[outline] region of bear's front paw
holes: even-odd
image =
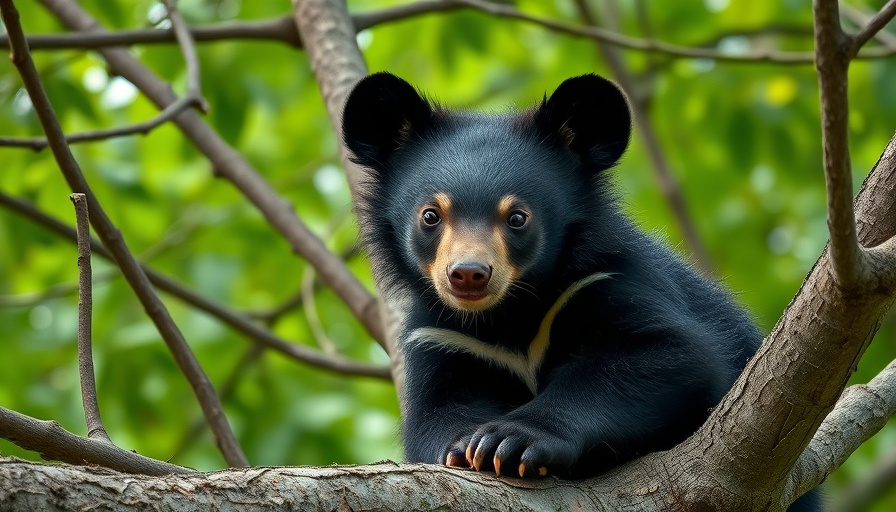
[[[472,467],[478,471],[494,470],[497,475],[518,473],[520,477],[533,476],[545,476],[550,472],[563,469],[573,464],[579,457],[580,453],[570,441],[547,429],[532,425],[500,420],[482,425],[470,439],[465,451],[466,467]],[[449,459],[457,457],[449,450]]]

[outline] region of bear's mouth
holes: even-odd
[[[487,298],[489,294],[485,292],[462,291],[451,289],[450,288],[449,293],[454,297],[463,301],[477,302],[483,300]]]

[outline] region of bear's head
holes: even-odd
[[[631,129],[631,115],[625,95],[614,83],[592,74],[565,80],[551,96],[532,109],[500,115],[450,112],[428,101],[404,80],[387,73],[377,73],[360,80],[348,98],[343,115],[343,138],[358,164],[367,170],[361,185],[358,214],[363,240],[372,253],[373,264],[389,282],[426,293],[434,290],[441,301],[459,311],[482,312],[511,297],[533,292],[543,280],[561,271],[578,244],[576,232],[600,222],[601,205],[608,201],[603,171],[615,165],[627,147]]]

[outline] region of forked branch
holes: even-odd
[[[232,182],[258,209],[272,226],[288,240],[294,252],[305,257],[315,268],[319,275],[347,305],[376,341],[385,346],[385,337],[377,301],[348,269],[296,215],[292,205],[278,195],[245,158],[229,145],[195,112],[187,111],[173,119],[177,126],[210,161],[216,173]],[[176,99],[164,82],[121,47],[99,50],[113,72],[126,78],[160,108],[164,108]],[[71,29],[92,33],[104,31],[97,22],[73,0],[40,0],[43,4]]]
[[[54,110],[43,88],[39,75],[31,57],[15,6],[11,0],[0,0],[0,11],[9,36],[12,60],[19,72],[60,169],[73,192],[84,193],[87,198],[91,223],[100,238],[113,255],[124,275],[168,346],[180,368],[190,383],[214,434],[219,447],[231,466],[244,466],[248,464],[224,415],[222,407],[208,379],[164,305],[158,298],[145,274],[129,250],[120,233],[105,213],[83,175],[66,142]]]

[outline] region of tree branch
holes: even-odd
[[[142,267],[149,280],[158,288],[209,314],[244,335],[250,340],[268,347],[290,358],[308,365],[342,374],[372,377],[389,380],[390,376],[388,368],[361,363],[336,355],[328,355],[288,341],[257,325],[244,316],[197,294],[185,288],[177,282],[144,265]],[[76,234],[70,227],[36,209],[31,205],[6,195],[0,192],[0,204],[51,230],[67,240],[76,241]],[[105,258],[114,261],[112,254],[99,242],[94,240],[92,244],[92,251]]]
[[[67,144],[96,141],[137,134],[145,135],[157,127],[172,119],[187,108],[200,105],[201,98],[186,96],[179,99],[169,105],[153,118],[143,122],[117,128],[99,130],[65,135],[65,140]],[[22,147],[41,150],[47,147],[49,143],[46,137],[21,138],[11,137],[0,137],[0,146]]]
[[[859,293],[845,294],[830,272],[830,253],[826,250],[818,260],[796,296],[727,395],[696,434],[672,451],[680,453],[690,471],[701,471],[725,482],[726,489],[751,497],[763,506],[779,506],[816,483],[821,472],[829,473],[834,467],[812,468],[812,454],[790,473],[811,440],[817,451],[829,444],[827,432],[813,434],[837,402],[852,372],[896,297],[891,289],[868,285]],[[879,162],[867,177],[855,202],[856,215],[860,222],[859,239],[863,244],[872,245],[891,239],[896,232],[896,139],[894,135]],[[767,489],[781,489],[785,498],[779,504]],[[719,495],[719,491],[708,488],[702,492]],[[766,489],[764,498],[756,489]],[[832,457],[825,464],[837,463]],[[832,425],[839,425],[835,416]]]
[[[857,385],[847,388],[831,412],[820,425],[817,432],[798,460],[788,479],[788,488],[789,498],[793,499],[823,482],[826,477],[845,462],[848,457],[864,442],[884,427],[887,422],[896,412],[896,361],[893,361],[866,385]]]
[[[178,41],[174,28],[136,29],[84,34],[62,34],[32,35],[28,37],[30,50],[92,49],[143,44],[168,44]],[[256,20],[192,26],[188,26],[187,30],[196,42],[212,42],[224,40],[253,40],[278,42],[301,48],[302,42],[292,15],[285,15],[271,20]],[[432,13],[464,9],[465,6],[440,0],[423,0],[370,12],[352,15],[352,21],[356,32],[409,18]],[[0,46],[7,46],[8,42],[5,34],[0,34]]]
[[[240,380],[244,376],[246,371],[258,361],[265,352],[268,347],[260,344],[254,344],[248,348],[230,373],[223,381],[218,389],[218,393],[224,400],[233,395]],[[184,433],[174,449],[172,459],[190,448],[201,434],[205,431],[206,423],[202,417],[197,417],[190,425]]]
[[[362,466],[294,467],[230,469],[207,474],[173,475],[161,478],[122,474],[99,468],[44,465],[0,457],[0,509],[25,511],[53,509],[77,510],[100,506],[109,510],[151,508],[161,503],[177,503],[179,507],[200,510],[237,511],[241,512],[270,511],[272,504],[305,511],[362,510],[398,511],[419,510],[487,510],[496,509],[529,512],[548,510],[575,510],[614,511],[617,503],[624,503],[625,510],[640,510],[639,505],[650,503],[654,495],[646,488],[621,500],[616,494],[617,489],[591,481],[573,483],[553,478],[538,479],[497,478],[493,475],[435,465],[382,463]],[[621,487],[627,491],[641,486],[633,481]]]
[[[155,294],[147,278],[129,250],[120,233],[105,213],[86,181],[64,138],[53,108],[41,84],[39,76],[27,48],[27,42],[22,31],[17,10],[11,0],[0,0],[0,9],[9,36],[12,61],[19,71],[41,124],[46,134],[55,158],[72,191],[86,194],[89,206],[91,223],[102,241],[110,250],[126,278],[171,351],[175,360],[192,387],[215,435],[216,442],[230,465],[243,466],[248,464],[223,413],[222,407],[208,379],[164,305]]]
[[[890,0],[877,14],[873,16],[861,30],[852,37],[851,57],[856,56],[861,48],[872,38],[886,26],[896,15],[896,0]]]
[[[175,6],[175,0],[164,0],[166,10],[178,43],[183,55],[186,68],[187,78],[187,83],[186,98],[196,98],[198,106],[203,113],[207,113],[208,109],[207,102],[202,98],[201,91],[201,84],[199,63],[193,38],[186,23]]]
[[[82,192],[70,195],[76,212],[78,261],[79,277],[78,333],[78,357],[82,399],[88,438],[97,438],[112,443],[102,424],[98,403],[92,352],[92,298],[91,241],[89,226],[87,198]]]
[[[193,473],[191,469],[155,460],[130,451],[121,449],[109,442],[81,437],[67,431],[54,421],[44,421],[35,419],[0,406],[0,437],[10,440],[20,447],[37,452],[44,458],[77,465],[92,464],[132,474],[161,475]],[[5,481],[0,487],[10,488]],[[9,461],[0,456],[0,461]],[[0,475],[0,483],[5,479]],[[5,500],[0,497],[0,504]]]
[[[760,51],[743,54],[725,53],[712,48],[682,46],[650,38],[641,39],[603,30],[578,26],[526,14],[508,5],[472,0],[434,0],[420,1],[367,13],[361,13],[351,16],[356,32],[383,24],[425,14],[466,9],[473,9],[498,17],[533,23],[555,32],[593,39],[625,49],[667,56],[671,58],[697,58],[738,63],[767,62],[777,64],[812,64],[814,60],[813,52]],[[164,44],[176,42],[173,29],[138,29],[101,33],[35,35],[28,37],[32,50],[61,49],[94,49],[141,44]],[[190,27],[190,33],[197,42],[242,39],[281,42],[300,49],[303,45],[291,15],[269,20],[232,22]],[[888,44],[880,47],[863,49],[854,57],[858,59],[886,58],[896,54],[896,45]],[[0,45],[6,45],[5,36],[0,35]]]
[[[348,269],[341,260],[330,252],[296,215],[292,206],[279,196],[251,165],[242,156],[219,137],[195,112],[186,111],[173,119],[179,128],[210,161],[217,175],[224,177],[233,183],[289,242],[294,252],[305,257],[322,278],[347,305],[375,340],[385,347],[385,338],[377,301]],[[174,101],[174,95],[164,83],[125,50],[116,48],[100,50],[113,73],[125,77],[159,107],[163,108]],[[70,0],[41,0],[43,4],[71,29],[89,32],[103,31],[96,21],[76,3]]]
[[[358,196],[358,185],[362,177],[362,171],[350,158],[349,152],[342,140],[342,116],[344,104],[351,89],[355,83],[367,74],[367,67],[356,41],[344,0],[292,0],[294,19],[305,43],[306,52],[325,103],[329,119],[339,139],[340,159],[346,174],[354,201]],[[398,332],[402,328],[405,316],[401,301],[391,296],[390,291],[383,283],[383,278],[374,266],[374,277],[382,300],[375,312],[371,310],[368,314],[375,314],[380,323],[383,336],[383,345],[390,357],[393,380],[400,400],[404,393],[403,355],[394,345]]]
[[[714,275],[714,267],[708,252],[690,215],[684,195],[672,172],[664,151],[648,115],[645,95],[641,93],[635,78],[627,68],[617,48],[597,41],[597,49],[609,66],[615,79],[630,96],[632,109],[636,123],[647,150],[660,191],[670,208],[696,265],[706,275]],[[575,0],[575,4],[581,18],[588,27],[596,27],[596,21],[588,5],[586,0]]]
[[[783,52],[763,50],[740,54],[724,53],[715,49],[686,47],[653,39],[641,39],[594,27],[581,27],[550,19],[526,14],[511,6],[479,0],[444,0],[448,2],[454,2],[491,15],[535,24],[556,32],[590,38],[625,49],[662,54],[671,58],[697,58],[728,62],[765,62],[783,64],[812,64],[814,60],[814,52]],[[896,48],[884,47],[864,50],[856,58],[877,58],[896,54]]]
[[[838,6],[836,0],[815,0],[814,4],[818,78],[820,87],[824,164],[828,201],[828,225],[831,239],[830,246],[832,268],[836,281],[847,290],[859,283],[862,254],[858,244],[852,206],[851,166],[848,145],[848,119],[847,74],[850,58],[850,41],[840,26]]]

